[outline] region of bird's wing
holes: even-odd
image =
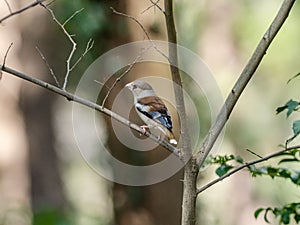
[[[171,117],[165,105],[161,99],[159,97],[155,96],[150,96],[139,99],[136,105],[137,110],[145,115],[166,127],[168,130],[172,132],[172,124]]]

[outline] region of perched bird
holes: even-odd
[[[172,145],[177,145],[177,141],[175,140],[174,135],[172,131],[172,122],[171,117],[165,105],[162,100],[158,97],[152,87],[148,83],[141,80],[137,80],[127,84],[126,87],[132,91],[134,98],[134,103],[137,113],[140,117],[147,125],[145,126],[141,126],[143,129],[148,128],[152,128],[160,130]]]

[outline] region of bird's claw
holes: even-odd
[[[143,125],[139,127],[143,130],[143,134],[146,134],[147,130],[148,129],[150,128],[146,125]]]

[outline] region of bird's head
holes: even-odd
[[[144,81],[140,80],[137,80],[127,84],[125,87],[126,87],[130,90],[131,90],[136,100],[146,97],[151,96],[156,96],[156,95],[151,85]]]

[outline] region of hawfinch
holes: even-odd
[[[175,140],[174,135],[172,131],[172,122],[171,117],[165,105],[162,100],[158,97],[152,87],[146,82],[139,80],[135,81],[127,84],[126,87],[133,93],[134,99],[134,103],[136,111],[139,116],[148,126],[140,126],[143,128],[152,128],[160,130],[172,145],[177,145],[177,141]]]

